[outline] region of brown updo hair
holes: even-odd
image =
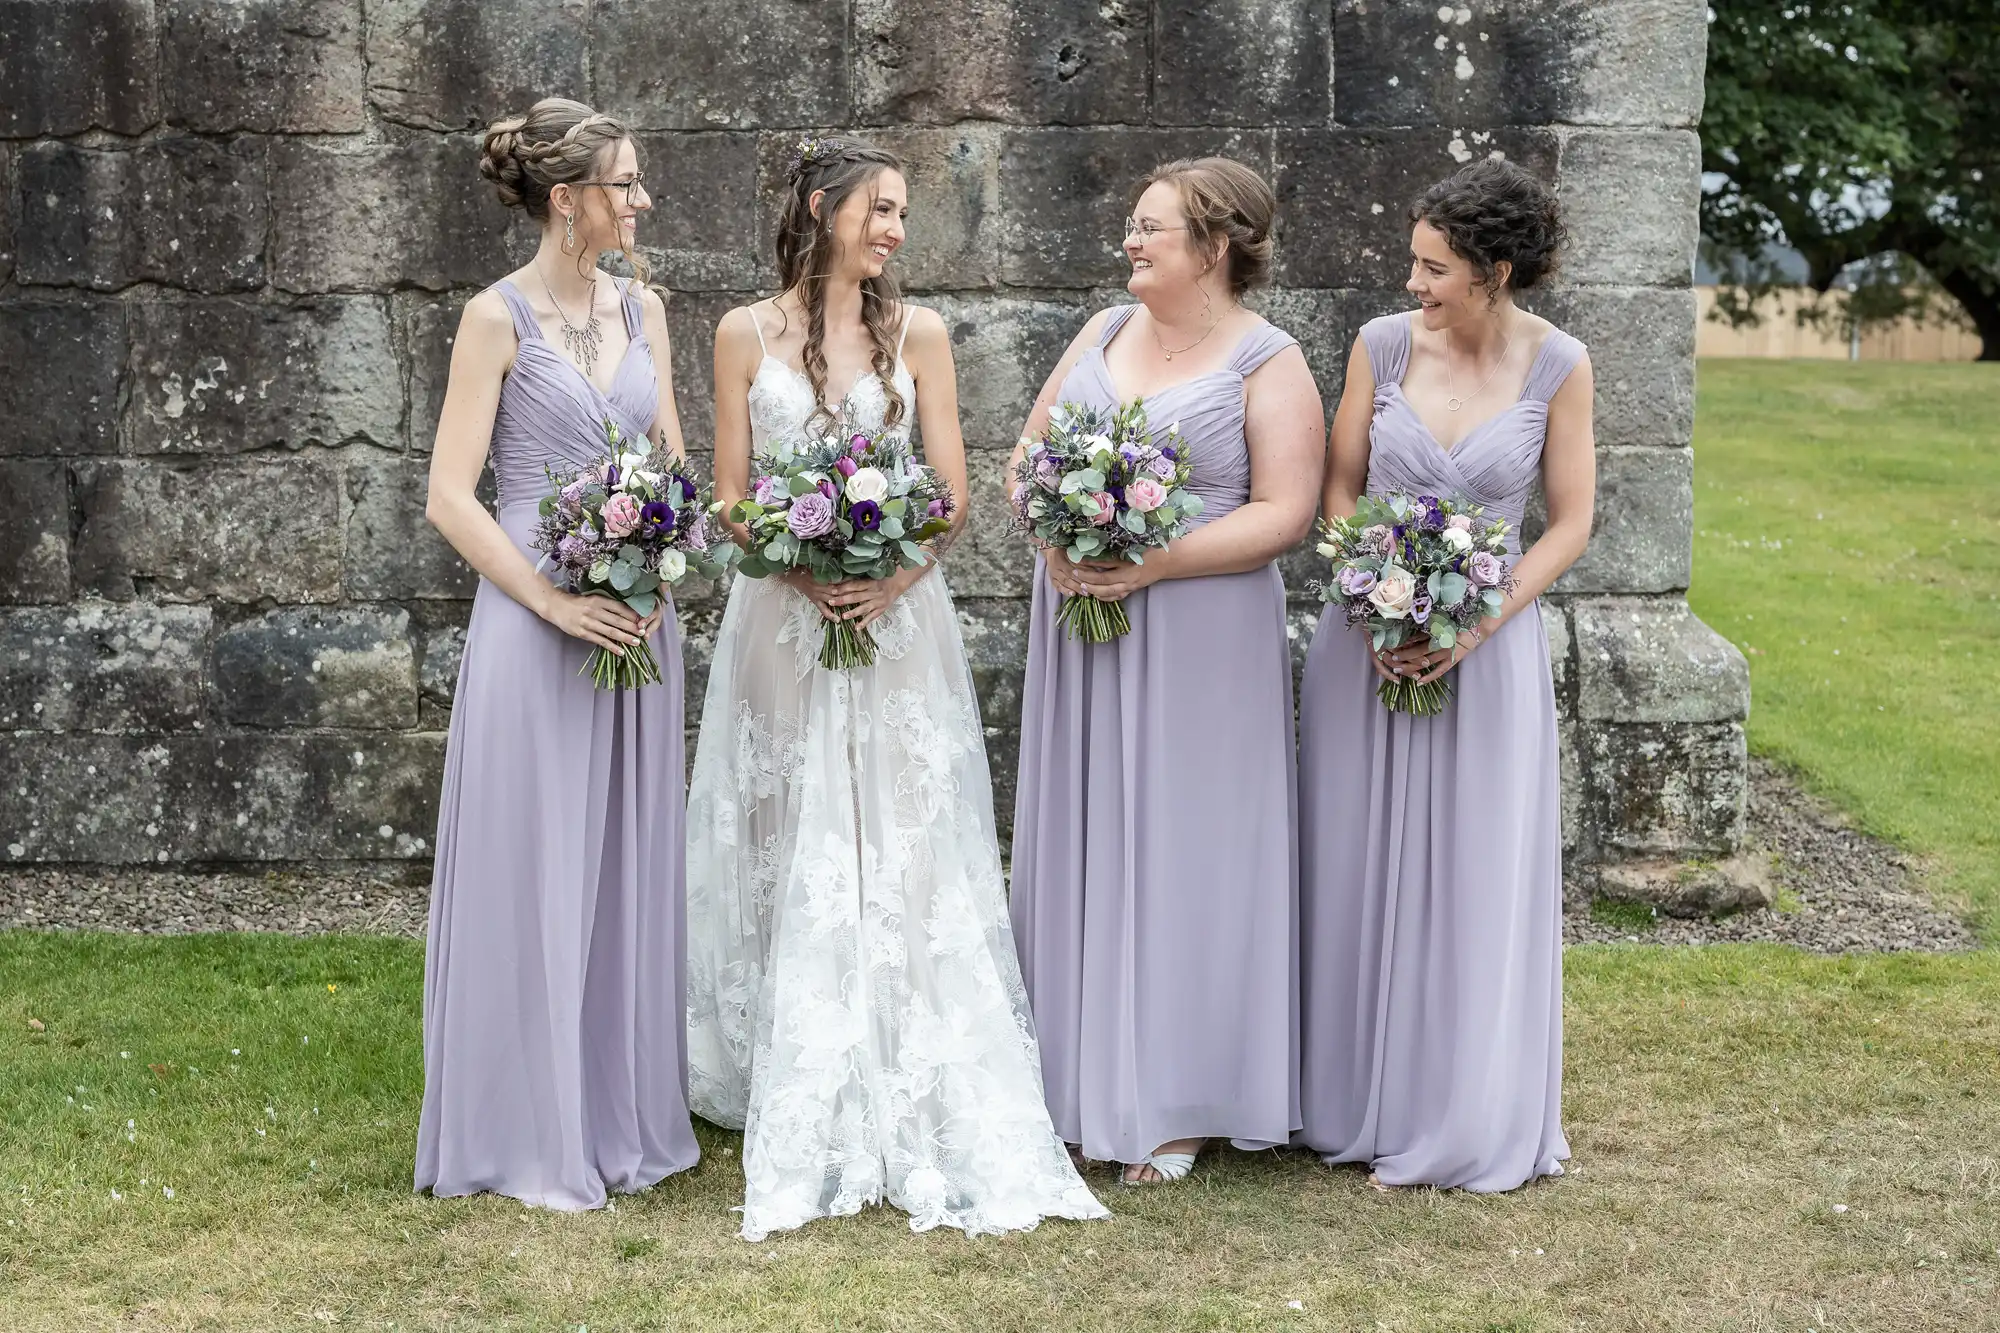
[[[1468,164],[1448,178],[1431,186],[1408,210],[1408,222],[1428,224],[1442,234],[1451,251],[1473,266],[1480,284],[1489,288],[1488,305],[1495,303],[1503,285],[1498,281],[1497,264],[1507,262],[1511,268],[1504,288],[1516,291],[1531,289],[1551,277],[1571,237],[1554,191],[1531,172],[1505,159],[1490,157]]]
[[[483,136],[479,169],[481,176],[492,183],[502,204],[520,209],[541,226],[549,223],[551,190],[556,186],[595,179],[602,162],[632,135],[621,121],[568,98],[548,97],[535,102],[526,115],[493,121]],[[649,283],[648,267],[621,241],[620,249],[642,283]]]
[[[1175,186],[1186,222],[1188,244],[1202,253],[1212,253],[1217,238],[1227,238],[1228,280],[1232,296],[1239,298],[1268,280],[1273,248],[1271,231],[1276,208],[1275,194],[1263,178],[1246,165],[1224,156],[1174,160],[1155,168],[1139,184],[1132,197],[1133,205],[1152,185],[1165,181]]]

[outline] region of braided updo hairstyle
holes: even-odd
[[[492,183],[502,204],[522,210],[539,225],[547,225],[551,212],[551,192],[555,186],[595,179],[618,145],[632,137],[629,130],[618,120],[570,99],[551,97],[536,101],[526,115],[493,121],[484,134],[479,168],[481,176]],[[621,234],[620,250],[643,284],[650,284],[649,271],[644,261],[623,242]]]
[[[832,137],[801,139],[788,166],[784,198],[775,239],[776,258],[782,288],[797,292],[807,318],[802,367],[815,396],[815,418],[829,415],[823,404],[827,379],[824,288],[840,255],[833,220],[843,203],[858,190],[869,187],[884,170],[903,171],[903,160],[889,151],[856,139]],[[874,348],[870,363],[886,394],[885,425],[895,426],[903,420],[908,408],[894,383],[897,330],[903,311],[898,283],[886,272],[861,282],[862,317]],[[824,191],[816,218],[811,205],[812,195]]]
[[[1536,176],[1512,162],[1490,157],[1466,165],[1450,177],[1430,187],[1408,210],[1409,223],[1426,223],[1442,234],[1451,251],[1472,265],[1480,284],[1488,288],[1488,307],[1496,303],[1501,289],[1496,266],[1503,261],[1511,265],[1505,288],[1515,291],[1527,290],[1550,278],[1570,237],[1555,193]]]

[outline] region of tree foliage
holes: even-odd
[[[1709,256],[1734,281],[1723,292],[1722,311],[1739,322],[1779,277],[1767,251],[1772,242],[1790,246],[1805,258],[1811,288],[1824,294],[1844,273],[1857,284],[1850,315],[1864,322],[1937,313],[1939,290],[1951,296],[1982,335],[1985,359],[2000,359],[2000,15],[1993,0],[1857,0],[1836,4],[1780,0],[1713,0],[1704,119],[1702,225]]]

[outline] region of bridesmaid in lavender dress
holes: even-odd
[[[1273,198],[1266,184],[1241,163],[1215,158],[1164,165],[1145,181],[1123,240],[1138,301],[1092,318],[1052,373],[1026,426],[1038,433],[1059,401],[1105,406],[1143,397],[1156,431],[1177,420],[1193,454],[1194,486],[1207,503],[1198,528],[1140,565],[1077,565],[1045,553],[1034,582],[1013,847],[1012,917],[1041,1048],[1047,1096],[1057,1132],[1089,1158],[1122,1162],[1128,1184],[1180,1179],[1210,1136],[1251,1147],[1285,1143],[1299,1125],[1293,725],[1283,586],[1272,560],[1307,533],[1320,481],[1322,403],[1297,343],[1238,303],[1268,269]],[[1124,600],[1132,631],[1103,646],[1066,638],[1054,615],[1066,592]]]
[[[596,269],[601,250],[630,251],[637,214],[649,208],[632,139],[618,122],[571,101],[549,99],[487,131],[481,172],[543,228],[534,260],[466,305],[433,454],[428,516],[480,575],[452,712],[438,825],[424,996],[425,1085],[414,1183],[442,1197],[490,1191],[554,1209],[599,1208],[610,1191],[637,1191],[698,1161],[687,1105],[682,1011],[683,825],[683,673],[670,602],[646,621],[608,600],[561,593],[537,571],[529,541],[548,468],[573,468],[603,455],[607,417],[627,436],[679,454],[663,303],[641,283],[617,283]],[[651,638],[664,681],[635,690],[600,691],[578,672],[593,646],[620,647]],[[498,489],[497,519],[473,495],[488,452]]]
[[[1422,310],[1371,321],[1354,347],[1332,432],[1325,512],[1351,515],[1361,491],[1463,496],[1517,526],[1538,478],[1546,491],[1548,525],[1530,550],[1510,557],[1516,584],[1501,613],[1447,654],[1420,642],[1379,656],[1336,615],[1323,615],[1304,673],[1301,722],[1302,1140],[1331,1162],[1367,1162],[1377,1188],[1414,1184],[1499,1192],[1561,1170],[1561,863],[1557,731],[1548,650],[1536,598],[1583,552],[1590,529],[1594,486],[1591,368],[1581,343],[1515,304],[1514,295],[1545,278],[1566,235],[1552,193],[1522,168],[1490,158],[1431,188],[1411,209],[1413,262],[1407,285]],[[1392,714],[1374,696],[1378,680],[1452,672],[1457,696],[1438,717]]]

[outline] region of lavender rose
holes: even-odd
[[[1177,469],[1175,463],[1163,453],[1152,460],[1149,466],[1154,476],[1164,482],[1172,480]]]
[[[1466,562],[1465,571],[1467,578],[1473,586],[1483,588],[1497,586],[1504,576],[1505,566],[1499,558],[1489,552],[1479,551],[1473,553]]]
[[[575,535],[570,535],[562,538],[557,546],[556,553],[558,561],[566,567],[574,568],[583,564],[590,556],[590,545]]]
[[[794,498],[786,517],[787,528],[799,539],[808,540],[823,536],[832,530],[835,520],[834,504],[831,499],[821,492],[815,491]]]

